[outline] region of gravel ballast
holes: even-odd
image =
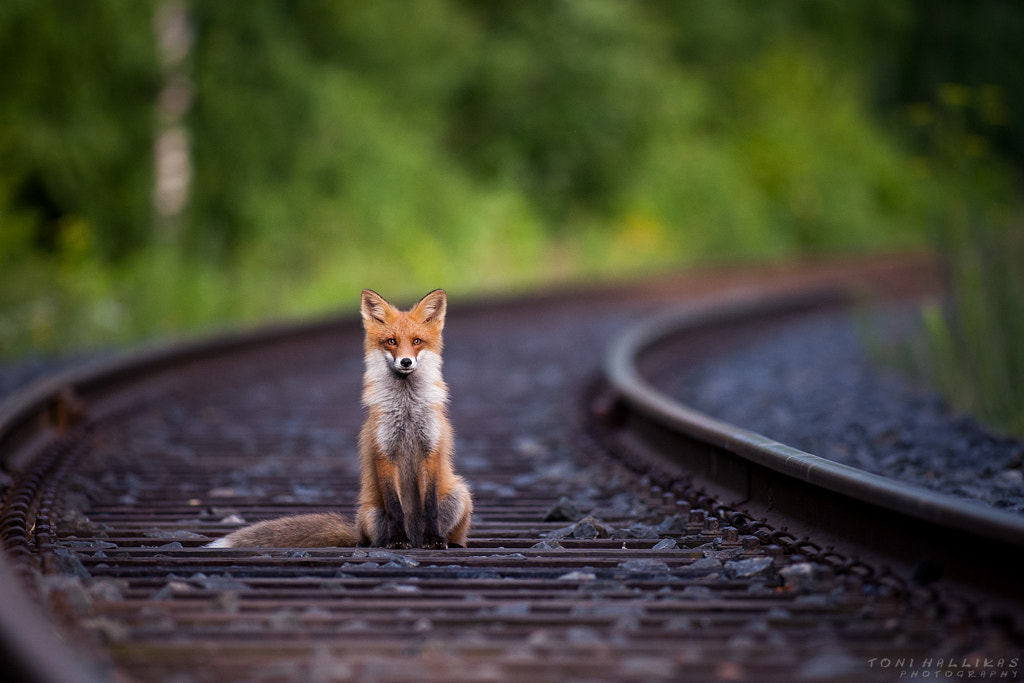
[[[811,315],[757,340],[674,372],[668,371],[657,380],[660,388],[680,401],[715,418],[746,428],[785,444],[828,459],[958,497],[975,500],[999,508],[1024,514],[1024,441],[1001,436],[954,410],[938,395],[873,362],[862,343],[864,325],[847,312]],[[907,311],[876,313],[867,327],[906,328]]]

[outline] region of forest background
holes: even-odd
[[[0,358],[119,345],[151,337],[352,309],[365,286],[402,301],[442,285],[460,298],[668,270],[701,263],[932,247],[949,255],[960,298],[954,313],[926,311],[934,353],[963,358],[964,324],[980,335],[1005,337],[995,373],[1024,379],[1024,357],[1013,342],[1024,334],[1020,178],[1024,162],[1024,9],[1012,0],[373,0],[7,0],[0,5],[0,323]]]

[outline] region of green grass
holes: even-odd
[[[994,136],[1006,122],[998,90],[948,84],[939,89],[937,106],[916,110],[920,126],[929,139],[932,152],[929,162],[937,176],[941,173],[947,192],[936,199],[933,240],[944,257],[949,301],[925,307],[923,315],[927,336],[927,369],[937,387],[959,408],[1004,431],[1024,436],[1024,310],[1024,210],[1013,173],[991,154],[988,140],[967,123],[971,119],[982,122]]]
[[[938,388],[957,407],[1008,433],[1024,435],[1024,310],[1024,230],[1019,222],[1014,227],[998,230],[989,225],[970,232],[945,237],[952,297],[947,306],[934,303],[924,308],[923,317],[927,334],[927,368]]]

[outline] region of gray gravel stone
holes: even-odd
[[[563,496],[548,510],[543,520],[546,522],[576,522],[583,516],[574,503],[568,498]]]
[[[587,516],[573,525],[549,532],[548,536],[552,539],[566,538],[583,539],[610,538],[613,532],[613,530],[592,516]]]
[[[655,539],[659,538],[659,533],[655,528],[647,525],[638,523],[632,526],[616,530],[612,534],[612,539],[621,539],[625,540],[632,539]]]
[[[728,576],[737,579],[770,578],[775,572],[773,559],[769,557],[755,557],[751,559],[730,561],[724,564],[724,568]]]
[[[644,558],[640,559],[629,560],[618,564],[618,568],[633,572],[658,573],[668,573],[670,570],[667,564],[657,560]]]

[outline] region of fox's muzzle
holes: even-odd
[[[402,374],[408,374],[412,372],[416,369],[417,365],[416,359],[412,357],[401,357],[399,358],[393,358],[391,365],[393,370]]]

